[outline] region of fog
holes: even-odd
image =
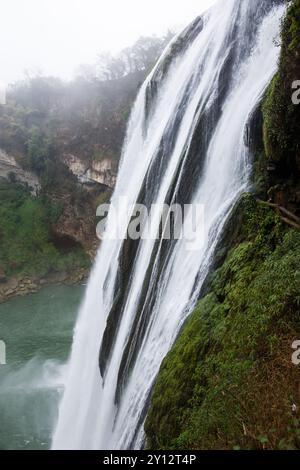
[[[32,74],[39,72],[44,74],[57,76],[66,79],[71,79],[77,67],[81,64],[94,62],[99,52],[108,50],[114,53],[131,44],[143,35],[163,35],[170,29],[177,30],[185,25],[215,2],[215,0],[107,0],[0,0],[1,27],[0,32],[0,56],[1,60],[0,77],[1,86],[23,78],[26,71]]]

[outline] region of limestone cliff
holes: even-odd
[[[17,162],[15,158],[9,155],[4,151],[0,149],[0,178],[3,178],[9,181],[17,181],[28,186],[32,194],[36,196],[38,193],[41,187],[37,176],[32,172],[24,170]]]

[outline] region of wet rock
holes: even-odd
[[[1,266],[0,268],[0,283],[5,283],[7,279],[6,276],[6,275],[3,268]]]

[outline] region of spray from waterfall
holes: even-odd
[[[144,441],[143,425],[150,392],[162,361],[172,345],[183,323],[195,305],[202,285],[210,267],[216,246],[231,208],[241,193],[250,187],[251,162],[244,136],[249,117],[260,99],[276,68],[278,49],[274,46],[284,8],[278,0],[222,0],[202,17],[197,19],[171,43],[140,90],[131,116],[123,151],[118,179],[112,201],[117,207],[121,197],[126,196],[129,204],[141,203],[148,207],[157,203],[157,232],[159,221],[159,207],[164,204],[201,204],[204,208],[204,243],[199,244],[197,251],[189,251],[184,240],[145,239],[141,240],[124,239],[131,216],[124,212],[119,228],[124,234],[123,239],[104,240],[99,251],[76,327],[64,395],[60,406],[59,417],[53,440],[53,449],[114,449],[141,448]],[[108,216],[107,231],[114,230],[114,218]],[[190,210],[184,222],[188,224],[192,215]]]

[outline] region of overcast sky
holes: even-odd
[[[153,34],[162,35],[169,29],[183,27],[199,14],[209,7],[216,0],[0,0],[1,25],[0,30],[0,84],[6,84],[24,77],[25,70],[31,71],[40,70],[43,74],[55,75],[67,79],[72,78],[74,72],[78,65],[85,63],[93,63],[99,52],[105,50],[117,51],[131,44],[140,36]]]

